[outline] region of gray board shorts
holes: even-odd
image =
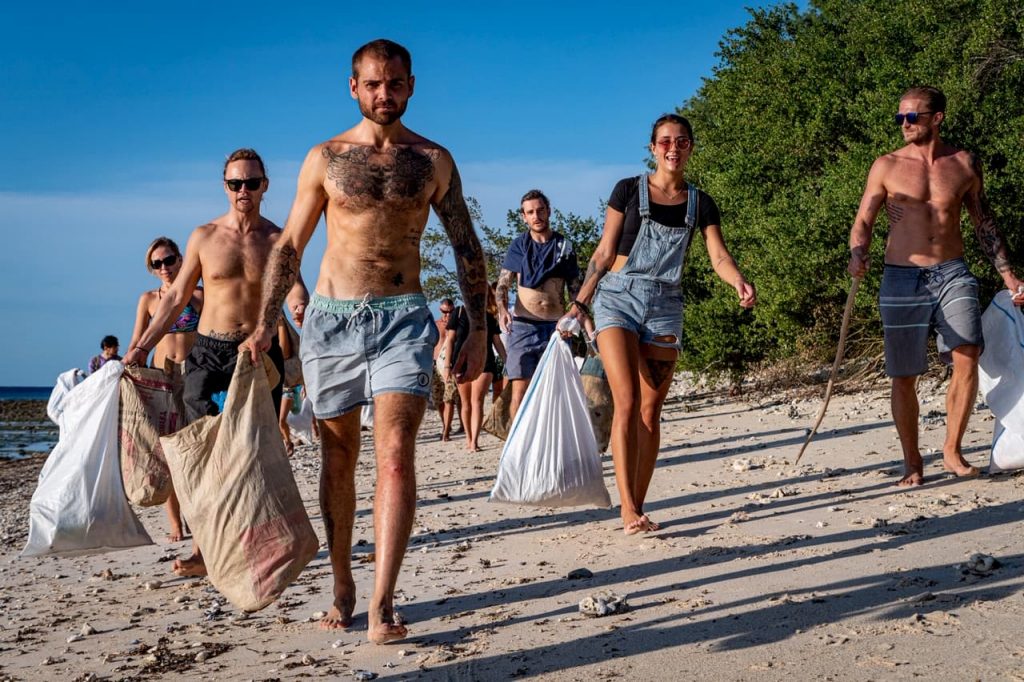
[[[386,393],[406,393],[427,399],[431,392],[434,348],[439,338],[437,326],[422,294],[411,294],[355,300],[341,300],[313,294],[303,325],[300,348],[306,390],[316,419],[331,419],[371,402],[374,397]]]
[[[927,344],[930,333],[934,328],[940,357],[947,365],[952,359],[952,350],[963,345],[984,346],[977,282],[961,257],[928,267],[885,265],[880,290],[879,302],[884,334],[886,374],[891,377],[918,376],[927,370]]]

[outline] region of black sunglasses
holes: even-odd
[[[250,191],[255,191],[261,187],[266,177],[251,177],[253,178],[237,179],[225,179],[225,183],[230,190],[234,192],[240,191],[243,186]]]
[[[931,114],[934,112],[909,112],[905,113],[898,113],[894,115],[894,119],[897,125],[902,126],[905,120],[912,125],[917,123],[920,116]]]
[[[173,267],[178,261],[179,256],[173,254],[162,259],[152,260],[150,263],[151,269],[155,271],[159,270],[162,266]]]
[[[453,311],[453,309],[439,309],[441,314],[444,315],[451,314]]]

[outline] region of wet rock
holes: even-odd
[[[143,583],[142,586],[145,590],[156,590],[162,588],[163,582],[159,580],[151,580]]]
[[[308,654],[304,654],[301,659],[302,664],[308,666],[316,666],[318,662],[312,655]]]
[[[202,663],[206,661],[208,657],[207,651],[199,651],[195,656],[193,660],[197,663]]]
[[[585,568],[578,568],[574,569],[567,574],[567,579],[572,580],[589,579],[593,577],[593,573],[589,570]]]
[[[88,623],[84,623],[79,631],[82,636],[88,636],[96,634],[96,629],[92,625]]]
[[[353,678],[359,682],[368,682],[377,678],[378,677],[377,673],[365,670],[358,670],[353,673]]]
[[[770,495],[769,498],[778,499],[797,495],[800,493],[795,489],[787,487],[776,488]]]

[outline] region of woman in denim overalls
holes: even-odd
[[[694,140],[691,126],[685,118],[668,113],[653,124],[650,148],[657,165],[656,172],[622,182],[636,182],[636,199],[618,209],[609,202],[602,238],[590,261],[584,282],[568,316],[590,316],[591,300],[600,351],[614,401],[611,443],[625,534],[658,530],[659,526],[644,513],[643,506],[655,465],[660,443],[660,414],[671,383],[680,347],[683,305],[680,283],[686,251],[695,230],[699,228],[716,275],[736,289],[741,307],[752,308],[756,299],[755,288],[741,275],[724,242],[712,199],[685,181],[684,173]],[[625,226],[638,224],[635,241],[627,253],[619,253]],[[652,205],[658,214],[673,216],[675,224],[665,225],[652,219]],[[702,210],[700,202],[710,202]]]

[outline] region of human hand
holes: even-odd
[[[266,329],[262,325],[242,342],[239,347],[239,353],[248,352],[254,364],[258,364],[260,360],[260,354],[268,350],[271,346],[273,335],[273,330]]]
[[[1010,291],[1011,295],[1011,299],[1014,305],[1019,307],[1024,305],[1024,283],[1014,277],[1011,274],[1012,282],[1008,283],[1007,287]]]
[[[486,330],[481,329],[470,331],[451,367],[457,382],[463,383],[475,380],[482,371],[486,357]]]
[[[125,367],[132,365],[144,365],[150,352],[140,347],[136,346],[129,350],[122,359],[122,363]]]
[[[500,306],[498,306],[497,317],[500,329],[505,333],[510,333],[512,322],[511,315],[507,309]]]
[[[304,315],[306,308],[306,303],[297,303],[291,307],[290,311],[291,313],[292,319],[296,326],[301,329],[304,319]]]
[[[754,285],[741,276],[735,284],[735,288],[738,296],[741,307],[748,309],[753,307],[756,303],[756,289]]]
[[[869,255],[858,248],[852,250],[849,264],[848,265],[848,271],[851,276],[859,279],[865,275],[870,265],[870,260]]]

